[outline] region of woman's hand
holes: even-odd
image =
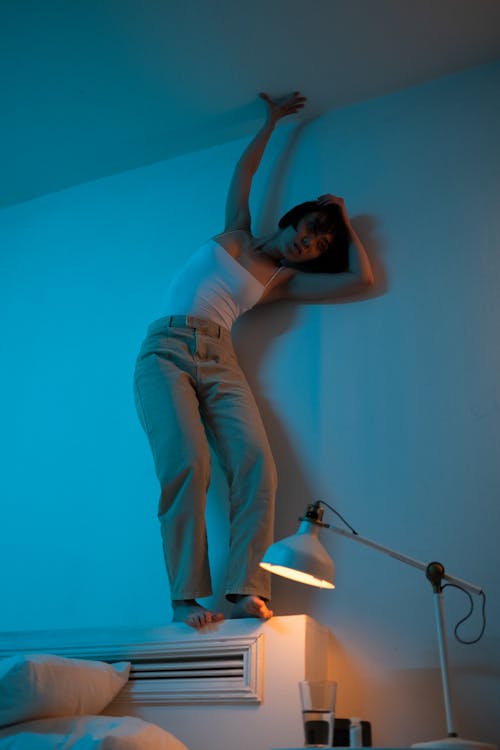
[[[266,104],[267,114],[266,121],[244,151],[236,166],[229,189],[226,204],[225,232],[240,229],[251,232],[251,221],[249,205],[249,197],[253,177],[259,165],[266,146],[276,123],[281,118],[299,111],[304,105],[306,98],[298,92],[294,92],[286,96],[274,98],[265,93],[261,93],[260,96]]]
[[[294,114],[304,107],[306,99],[298,90],[286,96],[272,98],[266,93],[262,92],[258,95],[263,99],[267,106],[267,114],[268,120],[274,124],[283,117]]]
[[[344,199],[341,197],[330,194],[325,194],[317,198],[317,203],[321,205],[325,205],[334,204],[338,206],[341,212],[342,217],[346,225],[350,225],[350,220],[346,209]]]

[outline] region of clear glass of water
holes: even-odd
[[[330,681],[301,681],[299,684],[303,718],[305,747],[333,747],[333,731],[335,711],[337,683]]]

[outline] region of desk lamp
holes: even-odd
[[[415,744],[411,747],[438,750],[499,750],[495,745],[459,738],[455,729],[450,696],[447,646],[442,598],[443,580],[463,590],[483,597],[483,627],[478,638],[473,641],[463,641],[467,643],[477,642],[484,632],[484,608],[485,596],[482,588],[448,574],[440,562],[425,564],[361,536],[350,526],[334,508],[321,501],[315,503],[309,505],[296,534],[275,543],[268,548],[260,564],[264,569],[287,578],[321,588],[334,588],[335,567],[333,561],[319,539],[320,529],[325,528],[335,533],[358,542],[423,571],[432,585],[443,692],[448,735],[445,739]],[[349,530],[323,523],[323,512],[322,504],[328,507],[345,523]]]

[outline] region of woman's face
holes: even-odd
[[[320,212],[312,212],[305,215],[299,222],[295,231],[293,226],[287,227],[287,234],[284,252],[284,259],[294,263],[298,263],[312,260],[320,256],[328,249],[334,238],[334,233],[325,231],[321,229],[321,216]]]

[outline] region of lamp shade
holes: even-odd
[[[273,544],[268,548],[260,564],[262,568],[284,577],[321,588],[334,589],[335,567],[333,561],[319,540],[319,532],[320,526],[316,523],[304,520],[300,524],[297,533]]]

